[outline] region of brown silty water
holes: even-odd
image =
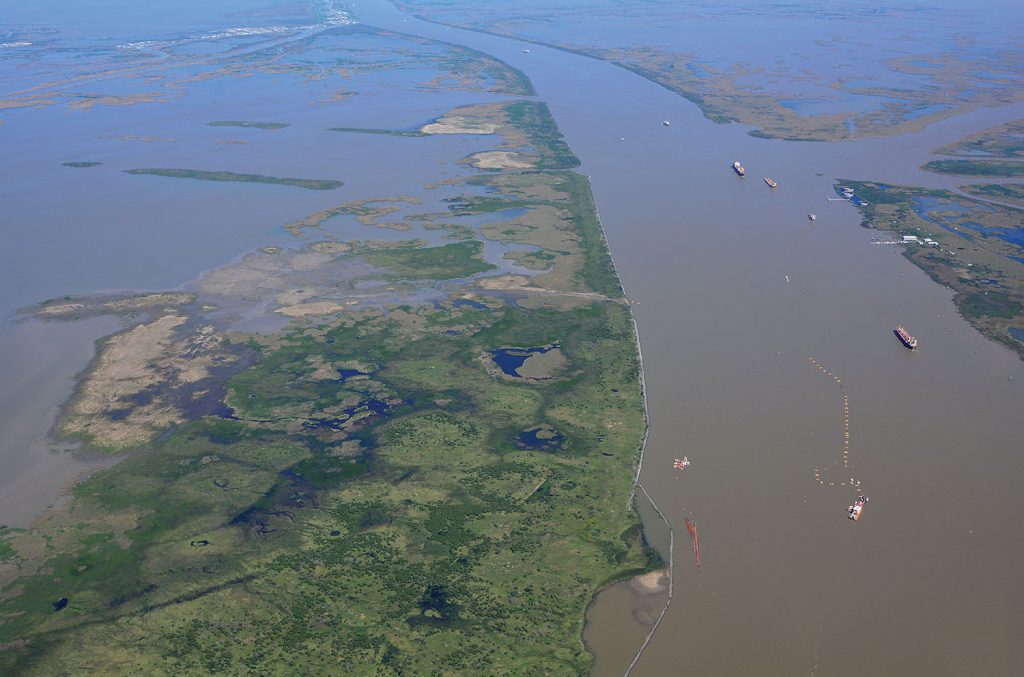
[[[837,177],[939,187],[956,183],[916,169],[931,149],[987,126],[1022,116],[1024,107],[977,111],[902,137],[827,144],[759,140],[740,126],[710,124],[690,103],[631,73],[594,60],[519,42],[416,21],[381,2],[361,2],[355,10],[366,23],[464,44],[497,56],[529,74],[589,174],[620,277],[634,305],[643,349],[652,430],[640,479],[676,529],[675,597],[633,675],[693,674],[697,675],[1014,674],[1024,662],[1023,550],[1017,507],[1024,470],[1017,420],[1024,407],[1024,367],[1015,355],[982,337],[957,315],[948,292],[888,247],[870,246],[875,233],[859,227],[859,213],[846,202],[825,202]],[[619,586],[598,598],[588,617],[596,674],[623,674],[646,630],[635,617],[637,599]],[[835,381],[808,361],[812,357],[841,380],[849,405],[849,470],[843,471],[843,395]],[[872,500],[858,524],[845,519],[854,495],[848,477],[859,479]],[[699,522],[703,573],[697,573],[682,519],[687,514]],[[916,353],[904,349],[891,332],[900,322],[922,341]],[[686,453],[693,464],[682,473],[672,470],[672,459]],[[741,180],[728,166],[738,159],[749,173]],[[760,179],[767,174],[780,184],[772,191]],[[817,466],[827,485],[814,481]]]

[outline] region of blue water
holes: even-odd
[[[500,348],[490,351],[492,357],[494,361],[505,374],[514,377],[521,377],[518,371],[529,357],[534,354],[547,352],[556,346],[548,347],[520,348]]]
[[[1009,332],[1012,338],[1016,340],[1024,342],[1024,327],[1010,327]]]
[[[1024,229],[1020,228],[1000,228],[988,227],[978,223],[969,221],[964,221],[959,224],[985,236],[994,236],[1005,241],[1019,246],[1024,247]]]
[[[886,101],[896,101],[888,97],[884,97],[865,95],[843,95],[838,97],[794,98],[783,98],[777,100],[783,106],[801,115],[839,114],[846,113],[864,113],[879,110]]]
[[[333,430],[343,430],[345,426],[353,415],[365,409],[381,417],[387,417],[391,415],[393,411],[392,406],[386,402],[373,398],[369,398],[352,407],[344,410],[342,416],[335,418],[310,419],[302,423],[304,427],[312,429],[319,428],[325,428]]]
[[[365,372],[355,369],[338,369],[339,376],[341,381],[346,381],[351,378],[357,376],[365,376],[369,375],[369,372]]]
[[[456,299],[452,304],[454,308],[465,307],[470,307],[481,310],[487,311],[491,310],[487,305],[480,302],[469,299]]]
[[[695,76],[699,78],[710,78],[714,76],[706,69],[706,67],[700,64],[691,62],[686,65],[687,69]]]
[[[939,223],[933,217],[929,215],[929,212],[943,212],[966,213],[972,210],[958,202],[944,203],[935,198],[923,197],[914,197],[912,208],[919,217],[934,223]]]
[[[564,435],[558,432],[542,427],[538,427],[519,433],[517,440],[517,447],[524,449],[549,451],[560,448],[564,440]],[[545,432],[548,437],[539,437],[540,432]]]
[[[1015,245],[1024,248],[1024,227],[1014,228],[1007,228],[991,227],[972,221],[958,221],[954,223],[949,223],[939,215],[943,213],[965,214],[972,210],[959,202],[944,203],[934,198],[914,197],[911,209],[923,219],[957,235],[964,236],[965,232],[956,228],[965,228],[987,237],[994,237]],[[976,205],[973,210],[980,211],[993,211],[993,208],[983,205]],[[1022,259],[1015,257],[1010,257],[1019,262],[1024,263]]]

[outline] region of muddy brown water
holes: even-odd
[[[957,180],[918,171],[930,150],[973,131],[1023,115],[1024,106],[976,111],[900,137],[830,144],[775,141],[750,138],[742,126],[711,124],[688,102],[624,70],[564,52],[418,21],[381,2],[360,0],[355,12],[367,23],[467,45],[499,57],[529,74],[589,174],[619,273],[634,306],[643,348],[652,428],[641,479],[676,531],[675,599],[633,675],[702,675],[1015,674],[1024,663],[1024,548],[1018,511],[1024,466],[1018,419],[1024,408],[1024,367],[1016,355],[982,337],[957,315],[948,292],[888,247],[870,244],[879,233],[860,228],[858,212],[846,202],[825,202],[837,177],[949,188]],[[599,597],[590,611],[588,637],[596,654],[595,675],[623,674],[644,633],[634,615],[636,599],[620,586]],[[810,356],[841,377],[850,402],[850,474],[832,469],[825,477],[838,483],[846,473],[859,479],[872,500],[859,524],[845,519],[853,493],[848,487],[821,487],[814,480],[813,469],[838,462],[842,449],[842,396],[835,383],[809,363]],[[682,523],[685,514],[699,521],[703,573],[698,575]],[[904,349],[891,332],[898,322],[908,327],[922,342],[916,353]],[[685,453],[693,464],[682,473],[672,471],[672,459]],[[745,163],[749,176],[741,180],[728,167],[734,159]],[[760,179],[768,174],[780,183],[771,191]]]
[[[533,45],[416,21],[380,0],[359,0],[354,8],[365,23],[469,46],[499,57],[529,74],[589,174],[618,270],[634,306],[643,347],[652,427],[641,480],[675,528],[674,602],[632,674],[748,675],[963,674],[1010,675],[1024,665],[1024,546],[1017,511],[1024,464],[1017,420],[1024,407],[1024,368],[1016,356],[980,336],[956,315],[948,293],[888,247],[870,245],[876,233],[859,228],[859,214],[846,202],[825,202],[835,176],[951,188],[958,180],[918,171],[930,150],[983,127],[1024,116],[1024,106],[977,111],[898,138],[831,144],[755,140],[741,127],[710,124],[692,104],[637,76],[605,63]],[[10,522],[24,521],[52,500],[48,477],[74,477],[89,461],[50,452],[44,430],[92,353],[91,341],[114,328],[89,322],[53,339],[27,325],[0,338],[6,357],[0,372],[11,396],[3,400],[5,474],[0,483],[0,513]],[[39,248],[7,257],[18,284],[7,287],[3,310],[65,291],[71,277],[84,289],[174,286],[250,247],[286,239],[273,229],[297,210],[281,208],[246,226],[251,213],[237,214],[201,261],[179,232],[172,239],[125,244],[126,218],[102,237],[178,263],[149,266],[125,284],[121,268],[68,258],[66,276],[55,277],[39,264],[53,257]],[[623,583],[600,595],[589,611],[586,638],[596,656],[595,675],[619,675],[629,665],[660,602]],[[844,519],[850,489],[816,485],[812,469],[832,463],[827,479],[841,478],[842,398],[836,385],[808,362],[812,356],[840,377],[850,399],[851,469],[873,500],[858,525]],[[379,194],[381,179],[406,165],[382,161],[351,177],[337,196],[296,195],[309,212],[351,197]],[[686,514],[700,523],[703,574],[696,571],[682,522]],[[669,538],[652,510],[641,510],[650,541],[664,551]],[[922,342],[915,354],[903,349],[890,332],[897,322],[906,325]],[[85,238],[60,219],[69,217],[41,208],[36,220]],[[295,152],[310,176],[334,176],[304,162],[318,154]],[[682,474],[671,469],[672,459],[685,453],[693,464]],[[128,208],[159,213],[148,193]],[[749,176],[740,180],[728,167],[734,159],[745,163]],[[56,165],[69,157],[55,151],[36,162]],[[372,140],[340,139],[355,153]],[[103,207],[78,217],[105,223]],[[760,179],[767,174],[780,183],[773,192]],[[16,459],[8,451],[27,448],[31,452]]]

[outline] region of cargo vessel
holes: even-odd
[[[736,173],[740,176],[745,176],[745,169],[739,161],[735,161],[732,165],[732,167]]]
[[[914,351],[918,345],[917,339],[904,329],[902,326],[899,325],[892,331],[907,348]]]
[[[857,497],[854,505],[848,507],[848,518],[854,521],[858,521],[862,514],[864,508],[870,499],[866,496],[862,495]]]
[[[774,188],[778,185],[776,181],[775,181],[769,177],[764,177],[764,181],[770,188]]]

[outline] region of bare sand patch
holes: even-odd
[[[666,569],[660,569],[633,578],[630,582],[631,587],[640,594],[651,595],[667,592],[669,581],[669,571]]]
[[[310,245],[310,249],[317,252],[335,254],[346,253],[352,250],[352,245],[348,243],[336,242],[318,242]]]
[[[569,363],[560,348],[552,348],[544,352],[532,353],[517,371],[520,376],[529,380],[545,380],[553,378],[564,370]]]
[[[496,133],[500,126],[498,123],[481,120],[477,118],[455,115],[446,115],[434,122],[423,126],[420,131],[426,134],[467,134],[488,135]]]
[[[58,315],[71,313],[84,308],[86,306],[81,303],[69,303],[65,304],[43,307],[37,312],[42,315]]]
[[[530,157],[517,152],[507,151],[484,151],[469,156],[469,160],[471,165],[477,168],[484,169],[529,169],[534,167],[535,163]]]
[[[106,446],[123,447],[142,442],[148,439],[156,428],[177,422],[179,412],[152,402],[143,406],[133,407],[128,415],[116,420],[108,418],[107,414],[131,406],[131,397],[162,381],[162,376],[154,365],[169,347],[174,330],[187,320],[182,315],[167,315],[147,324],[140,325],[107,340],[91,372],[81,384],[64,420],[63,431],[70,434],[83,434]]]
[[[345,306],[339,303],[331,301],[313,301],[315,302],[301,303],[276,309],[275,312],[290,317],[298,317],[324,315],[328,315],[336,313],[345,309]]]
[[[180,330],[188,318],[178,314],[170,314],[115,334],[102,343],[90,369],[80,383],[62,418],[60,428],[63,433],[83,437],[95,444],[110,449],[123,449],[150,441],[161,431],[184,420],[184,413],[176,403],[175,389],[195,384],[209,377],[214,366],[235,361],[237,357],[219,349],[223,338],[209,325],[183,334]]]
[[[104,304],[105,308],[116,312],[120,312],[164,306],[176,306],[185,304],[194,300],[194,295],[187,293],[156,293],[131,297]]]

